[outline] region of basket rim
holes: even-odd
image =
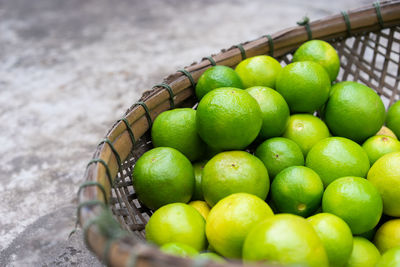
[[[106,137],[96,149],[92,159],[88,165],[84,177],[85,182],[78,190],[78,201],[77,222],[83,227],[86,246],[108,265],[117,266],[191,266],[195,263],[191,260],[163,254],[156,248],[140,240],[133,235],[127,236],[123,233],[118,224],[106,225],[115,228],[106,230],[98,222],[99,216],[104,216],[104,201],[109,198],[111,190],[110,182],[117,176],[121,160],[124,162],[134,148],[135,140],[139,140],[151,126],[151,122],[160,113],[183,103],[194,94],[193,85],[204,71],[216,64],[233,67],[246,57],[267,54],[278,57],[291,51],[310,38],[312,32],[312,39],[331,41],[339,40],[360,34],[400,25],[400,0],[394,0],[366,6],[336,15],[330,16],[299,26],[287,28],[270,35],[265,35],[255,40],[236,45],[205,58],[198,63],[193,64],[166,77],[161,85],[154,86],[151,90],[144,92],[139,101],[133,105],[127,110],[122,119],[116,121],[107,133]],[[208,261],[207,266],[228,266],[228,264],[220,264]],[[229,266],[244,266],[237,263],[229,263]]]

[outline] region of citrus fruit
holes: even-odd
[[[219,200],[231,194],[242,192],[253,194],[264,200],[269,192],[269,178],[267,170],[261,160],[254,156],[244,151],[227,151],[218,154],[208,161],[203,170],[202,183],[202,188],[205,200],[212,208]]]
[[[242,254],[242,248],[245,238],[249,232],[256,224],[273,215],[273,213],[269,206],[261,199],[253,195],[245,193],[236,193],[225,198],[218,202],[211,210],[206,222],[206,232],[207,238],[210,244],[218,253],[225,257],[234,258],[240,258]]]
[[[397,136],[394,133],[394,132],[385,126],[381,126],[383,127],[380,129],[376,135],[383,135],[393,137],[394,139],[398,140]]]
[[[196,258],[196,260],[204,260],[205,262],[210,261],[219,262],[217,263],[222,263],[226,262],[226,260],[217,254],[212,252],[203,252],[205,253],[200,253]]]
[[[368,173],[367,179],[377,188],[380,193],[383,200],[383,212],[388,215],[398,217],[400,217],[400,152],[393,152],[383,156],[375,162],[371,168]]]
[[[205,71],[199,78],[197,82],[195,90],[198,101],[206,94],[210,91],[217,88],[226,87],[243,88],[243,84],[239,76],[236,71],[229,67],[225,66],[213,66]]]
[[[195,180],[194,192],[193,193],[192,200],[204,200],[201,184],[202,178],[202,172],[204,167],[206,163],[206,161],[203,161],[199,162],[193,163],[193,167]]]
[[[324,118],[327,125],[333,135],[345,137],[357,142],[362,142],[371,136],[376,134],[381,128],[385,120],[385,108],[381,99],[374,90],[360,83],[349,81],[339,82],[332,87],[332,93],[326,104],[324,112]]]
[[[386,120],[386,124],[388,128],[394,132],[396,136],[400,138],[400,101],[398,101],[392,105],[388,110]]]
[[[285,130],[282,136],[292,140],[297,143],[302,150],[305,157],[311,148],[311,147],[321,140],[330,136],[328,128],[322,120],[310,114],[295,114],[289,117],[289,121]]]
[[[256,148],[255,154],[265,165],[272,180],[280,171],[286,168],[292,166],[299,166],[304,165],[304,157],[300,148],[296,143],[289,139],[280,137],[275,137],[265,141]]]
[[[313,170],[303,166],[293,166],[283,170],[276,176],[271,185],[271,198],[279,212],[284,213],[291,213],[305,217],[311,215],[320,205],[324,189],[323,184],[318,174],[313,171]]]
[[[137,160],[132,173],[132,182],[139,200],[150,209],[156,209],[168,203],[181,202],[187,203],[190,199],[192,195],[195,181],[193,169],[192,165],[188,159],[181,153],[175,149],[167,147],[157,147],[146,152]]]
[[[260,132],[260,137],[264,139],[274,137],[281,136],[286,127],[289,116],[289,108],[286,102],[282,96],[274,90],[270,88],[258,86],[245,89],[253,98],[255,98],[260,106],[262,113],[262,120],[263,118],[262,126]]]
[[[266,219],[254,227],[246,237],[243,248],[243,260],[248,261],[267,262],[291,266],[302,266],[319,267],[328,266],[328,259],[323,244],[312,226],[303,218],[299,216],[288,214],[279,214]]]
[[[374,243],[381,253],[383,253],[392,248],[398,246],[400,246],[400,219],[393,219],[386,222],[382,225],[380,226],[376,232],[374,239]]]
[[[307,155],[305,165],[318,173],[325,187],[329,185],[333,181],[338,178],[346,176],[353,176],[364,177],[366,176],[370,166],[368,157],[365,151],[356,143],[348,139],[340,137],[329,137],[320,141],[313,146]]]
[[[317,63],[310,61],[305,61],[303,62],[298,62],[292,63],[284,67],[279,75],[278,75],[276,83],[276,89],[284,98],[289,106],[291,113],[302,112],[313,112],[323,105],[328,98],[330,89],[330,79],[324,68]]]
[[[245,59],[238,64],[235,69],[241,79],[243,83],[244,88],[247,88],[255,86],[264,86],[268,87],[275,88],[275,84],[277,75],[281,72],[282,68],[279,62],[272,57],[263,55],[261,56],[257,56]]]
[[[165,244],[160,247],[160,250],[165,253],[170,254],[177,256],[186,257],[190,257],[190,258],[194,257],[200,253],[190,246],[182,243],[176,242],[171,242]]]
[[[377,189],[366,179],[358,177],[342,177],[332,182],[326,189],[323,195],[322,202],[322,206],[323,212],[331,213],[343,219],[349,226],[353,234],[361,234],[375,227],[381,218],[383,205],[382,200]]]
[[[397,140],[389,136],[379,135],[375,136],[373,136],[368,139],[364,142],[362,146],[363,148],[366,152],[369,158],[371,165],[375,163],[379,158],[388,153],[400,151],[400,142]]]
[[[296,51],[293,56],[293,62],[304,61],[313,61],[321,65],[325,69],[329,76],[331,81],[335,80],[338,74],[340,68],[340,64],[339,57],[335,49],[328,43],[324,41],[320,40],[312,40],[302,44]]]
[[[315,215],[308,218],[307,221],[310,222],[320,238],[323,244],[328,257],[329,262],[330,266],[343,266],[349,260],[353,247],[353,238],[352,233],[348,225],[340,218],[332,214],[326,213],[321,213],[316,215]]]
[[[227,150],[242,149],[249,145],[258,135],[262,125],[262,115],[260,107],[255,99],[249,93],[244,90],[233,88],[220,88],[212,91],[203,97],[198,106],[196,115],[197,129],[200,136],[205,142],[213,148]]]
[[[208,213],[209,215],[210,208],[206,202],[205,201],[201,201],[197,200],[198,201],[192,201],[187,204],[193,207],[202,215],[204,219],[207,219]]]
[[[161,113],[154,121],[151,131],[152,140],[154,147],[171,147],[176,149],[185,155],[189,160],[193,161],[202,157],[205,151],[204,143],[201,139],[197,132],[196,123],[196,111],[189,108],[176,108],[178,109],[169,110]]]
[[[371,242],[366,239],[362,237],[354,237],[353,242],[353,249],[349,259],[346,265],[344,266],[349,267],[375,267],[376,262],[377,263],[381,256],[377,248]]]
[[[400,246],[393,248],[384,253],[378,261],[375,267],[399,267],[400,265]]]
[[[154,212],[154,213],[150,218],[145,228],[146,234],[146,240],[159,246],[172,242],[177,242],[185,244],[192,247],[198,251],[204,250],[206,245],[205,226],[205,220],[196,209],[186,204],[180,203],[173,203],[164,206]]]

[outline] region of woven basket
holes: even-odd
[[[255,40],[231,47],[175,73],[166,78],[163,83],[144,93],[140,100],[129,108],[124,117],[116,122],[96,149],[93,159],[89,162],[85,176],[85,181],[79,189],[78,222],[83,228],[86,245],[107,265],[118,266],[239,266],[240,262],[231,262],[224,264],[192,260],[163,254],[157,248],[146,243],[144,229],[146,223],[153,212],[141,204],[137,199],[131,180],[131,172],[136,160],[146,151],[152,148],[149,130],[154,119],[163,111],[177,107],[190,107],[196,104],[194,89],[196,81],[205,70],[216,64],[235,67],[243,58],[266,54],[273,56],[284,65],[289,63],[296,48],[309,39],[320,39],[330,42],[337,50],[340,57],[341,67],[338,78],[339,81],[351,80],[360,82],[374,89],[382,98],[387,107],[400,97],[399,83],[400,79],[400,1],[392,1],[379,3],[366,7],[329,17],[310,23],[306,20],[299,26],[287,29],[271,35],[267,35]]]

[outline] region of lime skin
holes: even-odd
[[[388,110],[386,120],[386,124],[388,128],[394,132],[396,136],[400,138],[400,101],[398,101],[392,105]]]

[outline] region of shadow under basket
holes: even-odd
[[[399,85],[400,77],[400,1],[379,2],[369,6],[332,16],[309,23],[306,18],[299,26],[286,29],[271,35],[266,35],[254,40],[237,45],[206,58],[167,77],[162,84],[154,86],[152,90],[145,92],[139,101],[130,107],[122,119],[116,121],[107,134],[105,139],[98,145],[93,158],[89,163],[85,175],[85,182],[80,186],[78,194],[79,204],[77,214],[77,221],[83,229],[86,245],[106,264],[112,266],[179,266],[243,266],[240,262],[219,263],[182,258],[164,254],[155,247],[145,242],[144,227],[153,212],[138,202],[131,180],[132,169],[137,159],[152,146],[149,130],[154,119],[163,111],[177,107],[192,107],[197,101],[194,92],[195,83],[201,74],[213,65],[223,65],[234,67],[243,59],[259,55],[271,55],[284,65],[291,63],[293,52],[303,43],[311,39],[325,40],[336,48],[340,58],[341,65],[338,81],[357,81],[374,89],[381,97],[387,107],[399,99],[400,93]]]

